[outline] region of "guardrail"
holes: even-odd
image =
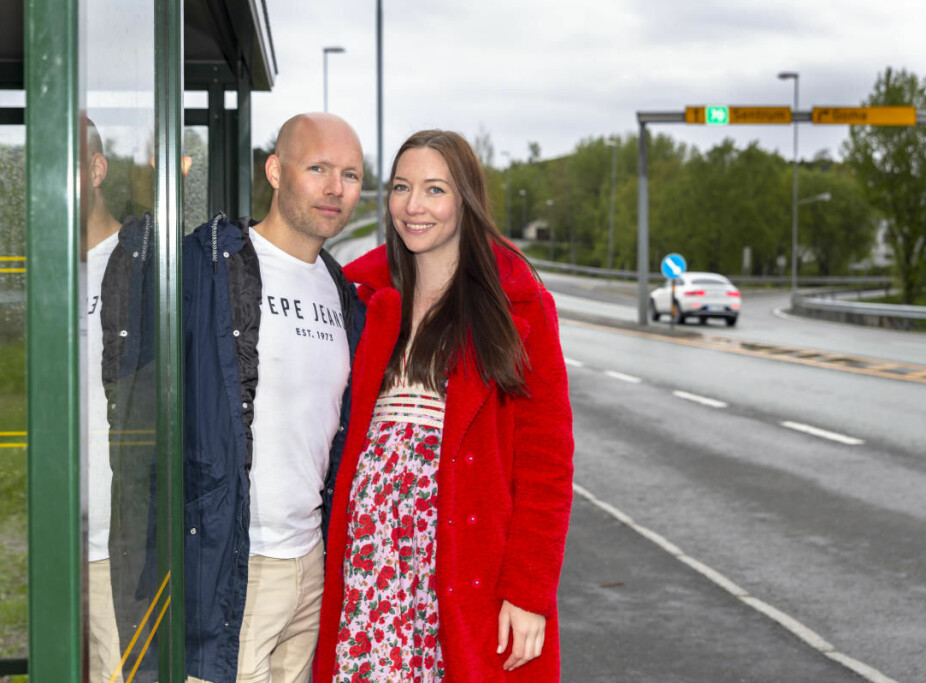
[[[600,277],[637,281],[637,270],[620,270],[577,265],[532,258],[527,259],[538,269],[555,271]],[[893,284],[891,278],[882,276],[818,276],[798,279],[798,287],[823,286],[868,286],[872,289],[889,289]],[[769,285],[790,286],[791,280],[789,276],[735,276],[727,276],[734,284]],[[662,275],[651,271],[649,275],[649,282],[660,282],[665,279]]]
[[[903,305],[840,300],[839,298],[854,293],[860,295],[861,291],[849,292],[842,290],[807,293],[797,292],[791,296],[791,312],[802,316],[839,322],[894,329],[909,330],[914,327],[914,321],[926,321],[926,306]]]

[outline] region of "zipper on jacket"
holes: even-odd
[[[213,271],[214,276],[217,272],[217,228],[219,221],[226,221],[226,214],[220,210],[213,218],[211,226],[211,251]]]

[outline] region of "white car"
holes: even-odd
[[[741,307],[741,293],[726,277],[715,273],[703,272],[686,272],[675,279],[675,289],[674,293],[675,305],[674,321],[680,325],[688,318],[698,317],[702,324],[706,324],[708,318],[723,318],[728,326],[735,326]],[[672,280],[667,280],[664,284],[651,292],[649,303],[650,316],[653,321],[658,321],[662,315],[673,316]]]

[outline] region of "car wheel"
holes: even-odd
[[[701,316],[699,319],[699,324],[702,325],[706,325],[708,321],[707,317],[705,316]]]
[[[658,322],[661,316],[659,312],[657,311],[654,300],[650,298],[649,303],[650,317],[653,322]]]
[[[736,325],[738,317],[736,316],[730,316],[732,317],[727,317],[725,322],[727,327],[732,327]]]
[[[684,324],[686,317],[681,308],[680,304],[676,300],[675,305],[675,315],[674,320],[675,324]]]

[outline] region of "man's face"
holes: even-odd
[[[347,223],[360,197],[363,159],[360,146],[352,130],[336,122],[325,122],[299,126],[285,149],[279,150],[278,158],[279,166],[276,185],[278,206],[281,216],[290,227],[306,236],[323,240],[337,235]]]

